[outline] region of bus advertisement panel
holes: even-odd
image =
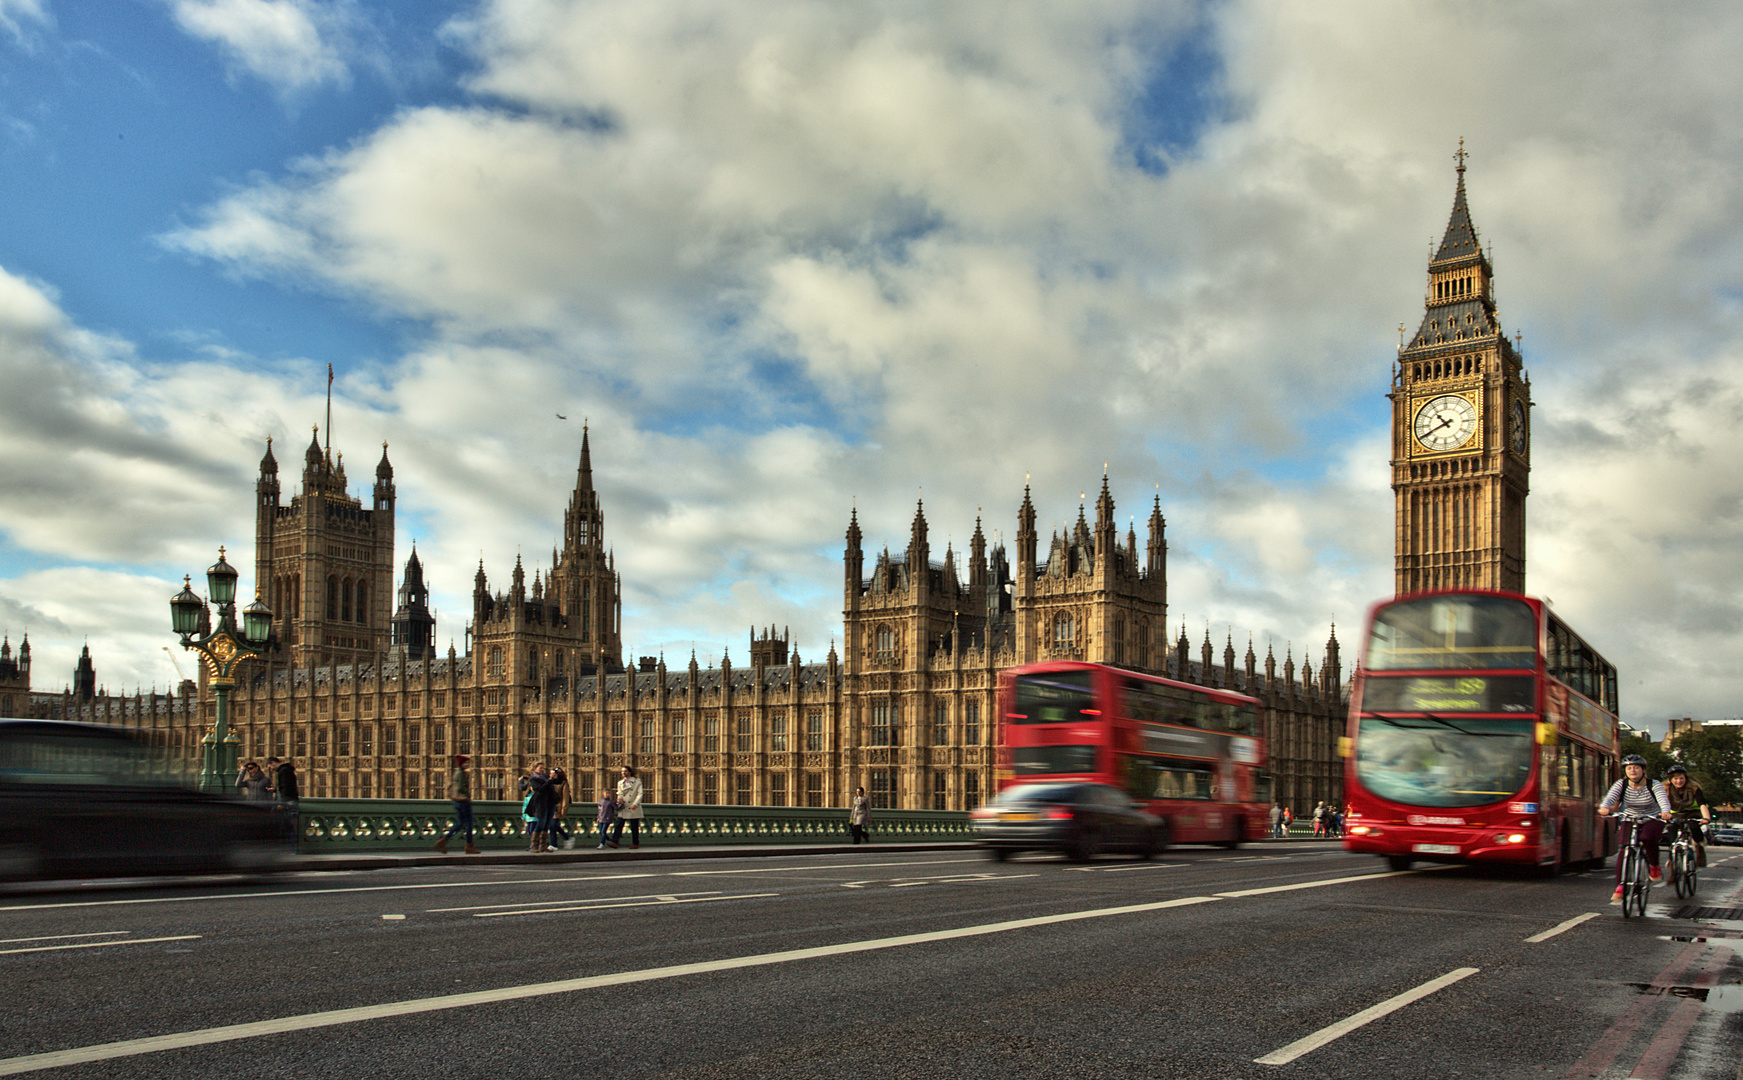
[[[1603,860],[1611,839],[1594,812],[1617,769],[1616,672],[1539,601],[1515,594],[1485,591],[1449,591],[1408,595],[1377,604],[1370,612],[1363,656],[1354,685],[1346,740],[1346,849],[1383,855],[1395,868],[1408,868],[1414,860],[1503,862],[1548,867]]]
[[[1259,702],[1245,695],[1188,684],[1087,662],[1061,661],[1018,666],[1001,673],[999,688],[999,787],[1041,780],[1089,780],[1115,786],[1166,822],[1169,842],[1238,844],[1244,839],[1264,837],[1272,793],[1259,736]]]

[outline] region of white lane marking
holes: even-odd
[[[473,1007],[486,1004],[694,975],[771,965],[1007,932],[1021,929],[1217,902],[1215,897],[1201,896],[1135,905],[1058,914],[923,933],[610,974],[350,1008],[107,1043],[0,1060],[1,1076],[270,1035],[336,1026],[375,1019]]]
[[[1540,943],[1599,916],[1601,912],[1591,912],[1569,919],[1543,932],[1524,939],[1525,943]]]
[[[492,910],[522,909],[558,905],[641,900],[657,898],[658,894],[639,894],[627,896],[604,898],[579,898],[569,901],[547,899],[534,902],[504,903],[429,909],[425,909],[427,913],[447,913]],[[675,895],[702,897],[718,895],[718,891],[710,891]]]
[[[0,939],[0,944],[15,944],[42,941],[92,937],[126,935],[133,931],[108,931],[106,932],[97,932],[40,936],[12,939]]]
[[[195,940],[203,935],[181,935],[162,937],[119,940],[21,948],[0,950],[0,955],[79,949],[172,941]]]
[[[1222,898],[1241,898],[1362,881],[1375,880],[1412,874],[1418,871],[1387,871],[1378,873],[1334,878],[1276,886],[1218,893],[1214,895]]]
[[[406,919],[406,915],[402,914],[382,914],[381,919],[389,921],[402,921]]]
[[[776,897],[780,893],[763,893],[759,894],[739,894],[704,896],[681,900],[659,898],[621,902],[603,902],[527,910],[475,912],[472,917],[484,918],[584,911],[592,911],[649,906],[668,906],[740,899]]]
[[[1478,972],[1479,968],[1460,968],[1380,1003],[1265,1056],[1255,1059],[1255,1063],[1270,1065],[1286,1064],[1354,1030]]]
[[[1101,867],[1073,867],[1069,869],[1079,872],[1094,872],[1098,873],[1117,872],[1127,872],[1136,870],[1171,869],[1181,869],[1193,864],[1177,863],[1140,863],[1119,866]]]
[[[250,892],[189,896],[141,898],[0,906],[0,912],[17,911],[225,900],[258,899],[297,896],[413,890],[490,887],[516,887],[522,885],[560,882],[575,883],[631,879],[659,876],[652,873],[627,873],[590,877],[575,877],[571,876],[517,880],[500,879],[488,881],[473,881],[336,888]]]
[[[830,870],[897,867],[904,866],[934,866],[965,862],[979,862],[981,859],[938,859],[910,861],[858,864],[823,864],[808,866],[764,867],[719,870],[673,871],[666,875],[674,877],[728,875],[758,873],[798,872],[814,872],[825,869]]]

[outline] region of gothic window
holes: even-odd
[[[964,807],[971,810],[979,805],[979,775],[969,772],[964,775]]]
[[[609,721],[610,735],[609,753],[614,756],[618,756],[624,754],[624,721],[620,719],[613,719]]]
[[[390,757],[398,757],[398,739],[397,724],[383,724],[382,731],[382,755]]]
[[[735,777],[735,805],[748,806],[752,805],[752,775],[748,773],[737,773]]]
[[[685,780],[683,772],[674,772],[669,775],[667,783],[667,794],[666,801],[675,804],[685,804]]]
[[[649,719],[640,721],[640,753],[644,755],[653,755],[656,751],[657,736],[656,731],[656,721]]]
[[[933,809],[941,811],[947,809],[947,772],[939,770],[933,773]]]
[[[894,773],[890,770],[871,770],[870,801],[874,809],[891,809],[897,805],[897,790]]]
[[[894,703],[886,701],[873,702],[871,707],[870,736],[869,746],[893,746],[899,743],[899,706]]]
[[[539,653],[537,647],[533,647],[528,650],[527,662],[528,666],[526,677],[529,680],[536,681],[538,677],[539,665]]]
[[[895,652],[895,636],[892,628],[885,626],[879,626],[875,632],[876,658],[879,662],[889,662],[894,660]]]
[[[702,803],[710,805],[719,805],[719,774],[714,772],[708,772],[702,776]]]
[[[327,581],[326,619],[335,621],[338,617],[338,582],[336,577],[329,577]]]
[[[811,751],[821,751],[823,747],[823,714],[821,710],[811,710],[807,716],[806,741],[806,750]]]
[[[980,739],[979,701],[969,700],[964,703],[964,730],[963,739],[965,745],[979,745]]]
[[[410,756],[420,756],[422,752],[421,743],[421,724],[409,724],[406,730],[406,753]]]
[[[356,585],[356,591],[355,610],[356,622],[366,624],[368,620],[368,608],[367,603],[368,587],[366,582],[359,581]]]
[[[456,727],[456,753],[470,755],[472,751],[472,724],[468,722],[461,722]]]
[[[752,714],[748,712],[739,712],[736,717],[736,751],[741,752],[751,752],[754,748],[754,719]]]
[[[769,775],[769,796],[768,803],[772,806],[783,807],[787,806],[787,778],[785,774],[776,772]]]
[[[567,721],[562,719],[553,720],[552,745],[552,751],[554,755],[564,756],[568,754],[567,731]]]
[[[440,757],[447,755],[446,742],[446,724],[436,723],[430,726],[430,754]]]
[[[337,757],[349,757],[351,753],[351,733],[349,725],[340,725],[337,730]]]
[[[712,711],[704,712],[703,721],[703,751],[712,753],[719,751],[719,724],[717,712]]]
[[[787,750],[787,719],[784,711],[776,711],[770,714],[770,751],[783,752]]]
[[[539,740],[539,721],[535,719],[529,719],[523,722],[523,753],[527,755],[536,755],[540,752],[538,748]],[[487,749],[487,753],[491,752]]]
[[[673,719],[670,723],[670,736],[669,741],[670,751],[675,754],[681,754],[686,752],[686,722],[682,717]]]
[[[805,776],[806,792],[806,800],[805,804],[807,808],[821,808],[823,804],[823,778],[821,774],[808,772]]]
[[[358,755],[370,758],[374,754],[373,737],[374,732],[372,724],[364,724],[359,726],[358,733]]]
[[[494,679],[501,679],[503,672],[503,649],[499,646],[493,646],[488,650],[487,669],[487,677]]]
[[[582,721],[581,728],[581,754],[588,755],[595,753],[595,722],[591,719]]]
[[[950,743],[948,703],[940,701],[934,704],[933,727],[933,746],[946,746]]]
[[[1075,639],[1075,624],[1073,618],[1070,614],[1063,613],[1055,616],[1053,623],[1053,642],[1055,647],[1061,649],[1070,649],[1074,647]]]
[[[352,613],[353,585],[351,579],[347,578],[341,582],[340,591],[341,598],[339,620],[345,622],[353,622]]]

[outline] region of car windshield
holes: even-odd
[[[1011,787],[1000,793],[994,801],[1004,805],[1034,803],[1068,803],[1075,802],[1084,785],[1078,784],[1025,784]]]
[[[1531,777],[1534,726],[1531,721],[1463,718],[1447,720],[1424,716],[1387,718],[1366,716],[1361,719],[1356,749],[1356,770],[1361,783],[1376,796],[1411,807],[1470,807],[1497,802],[1518,792]]]

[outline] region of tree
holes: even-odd
[[[1656,778],[1662,777],[1669,766],[1675,762],[1675,758],[1664,750],[1656,743],[1645,737],[1637,735],[1628,735],[1621,740],[1621,750],[1624,757],[1636,753],[1646,759],[1647,777]]]
[[[1734,805],[1743,800],[1743,727],[1730,725],[1721,727],[1709,727],[1683,732],[1672,741],[1672,752],[1688,769],[1693,779],[1700,784],[1711,805]]]

